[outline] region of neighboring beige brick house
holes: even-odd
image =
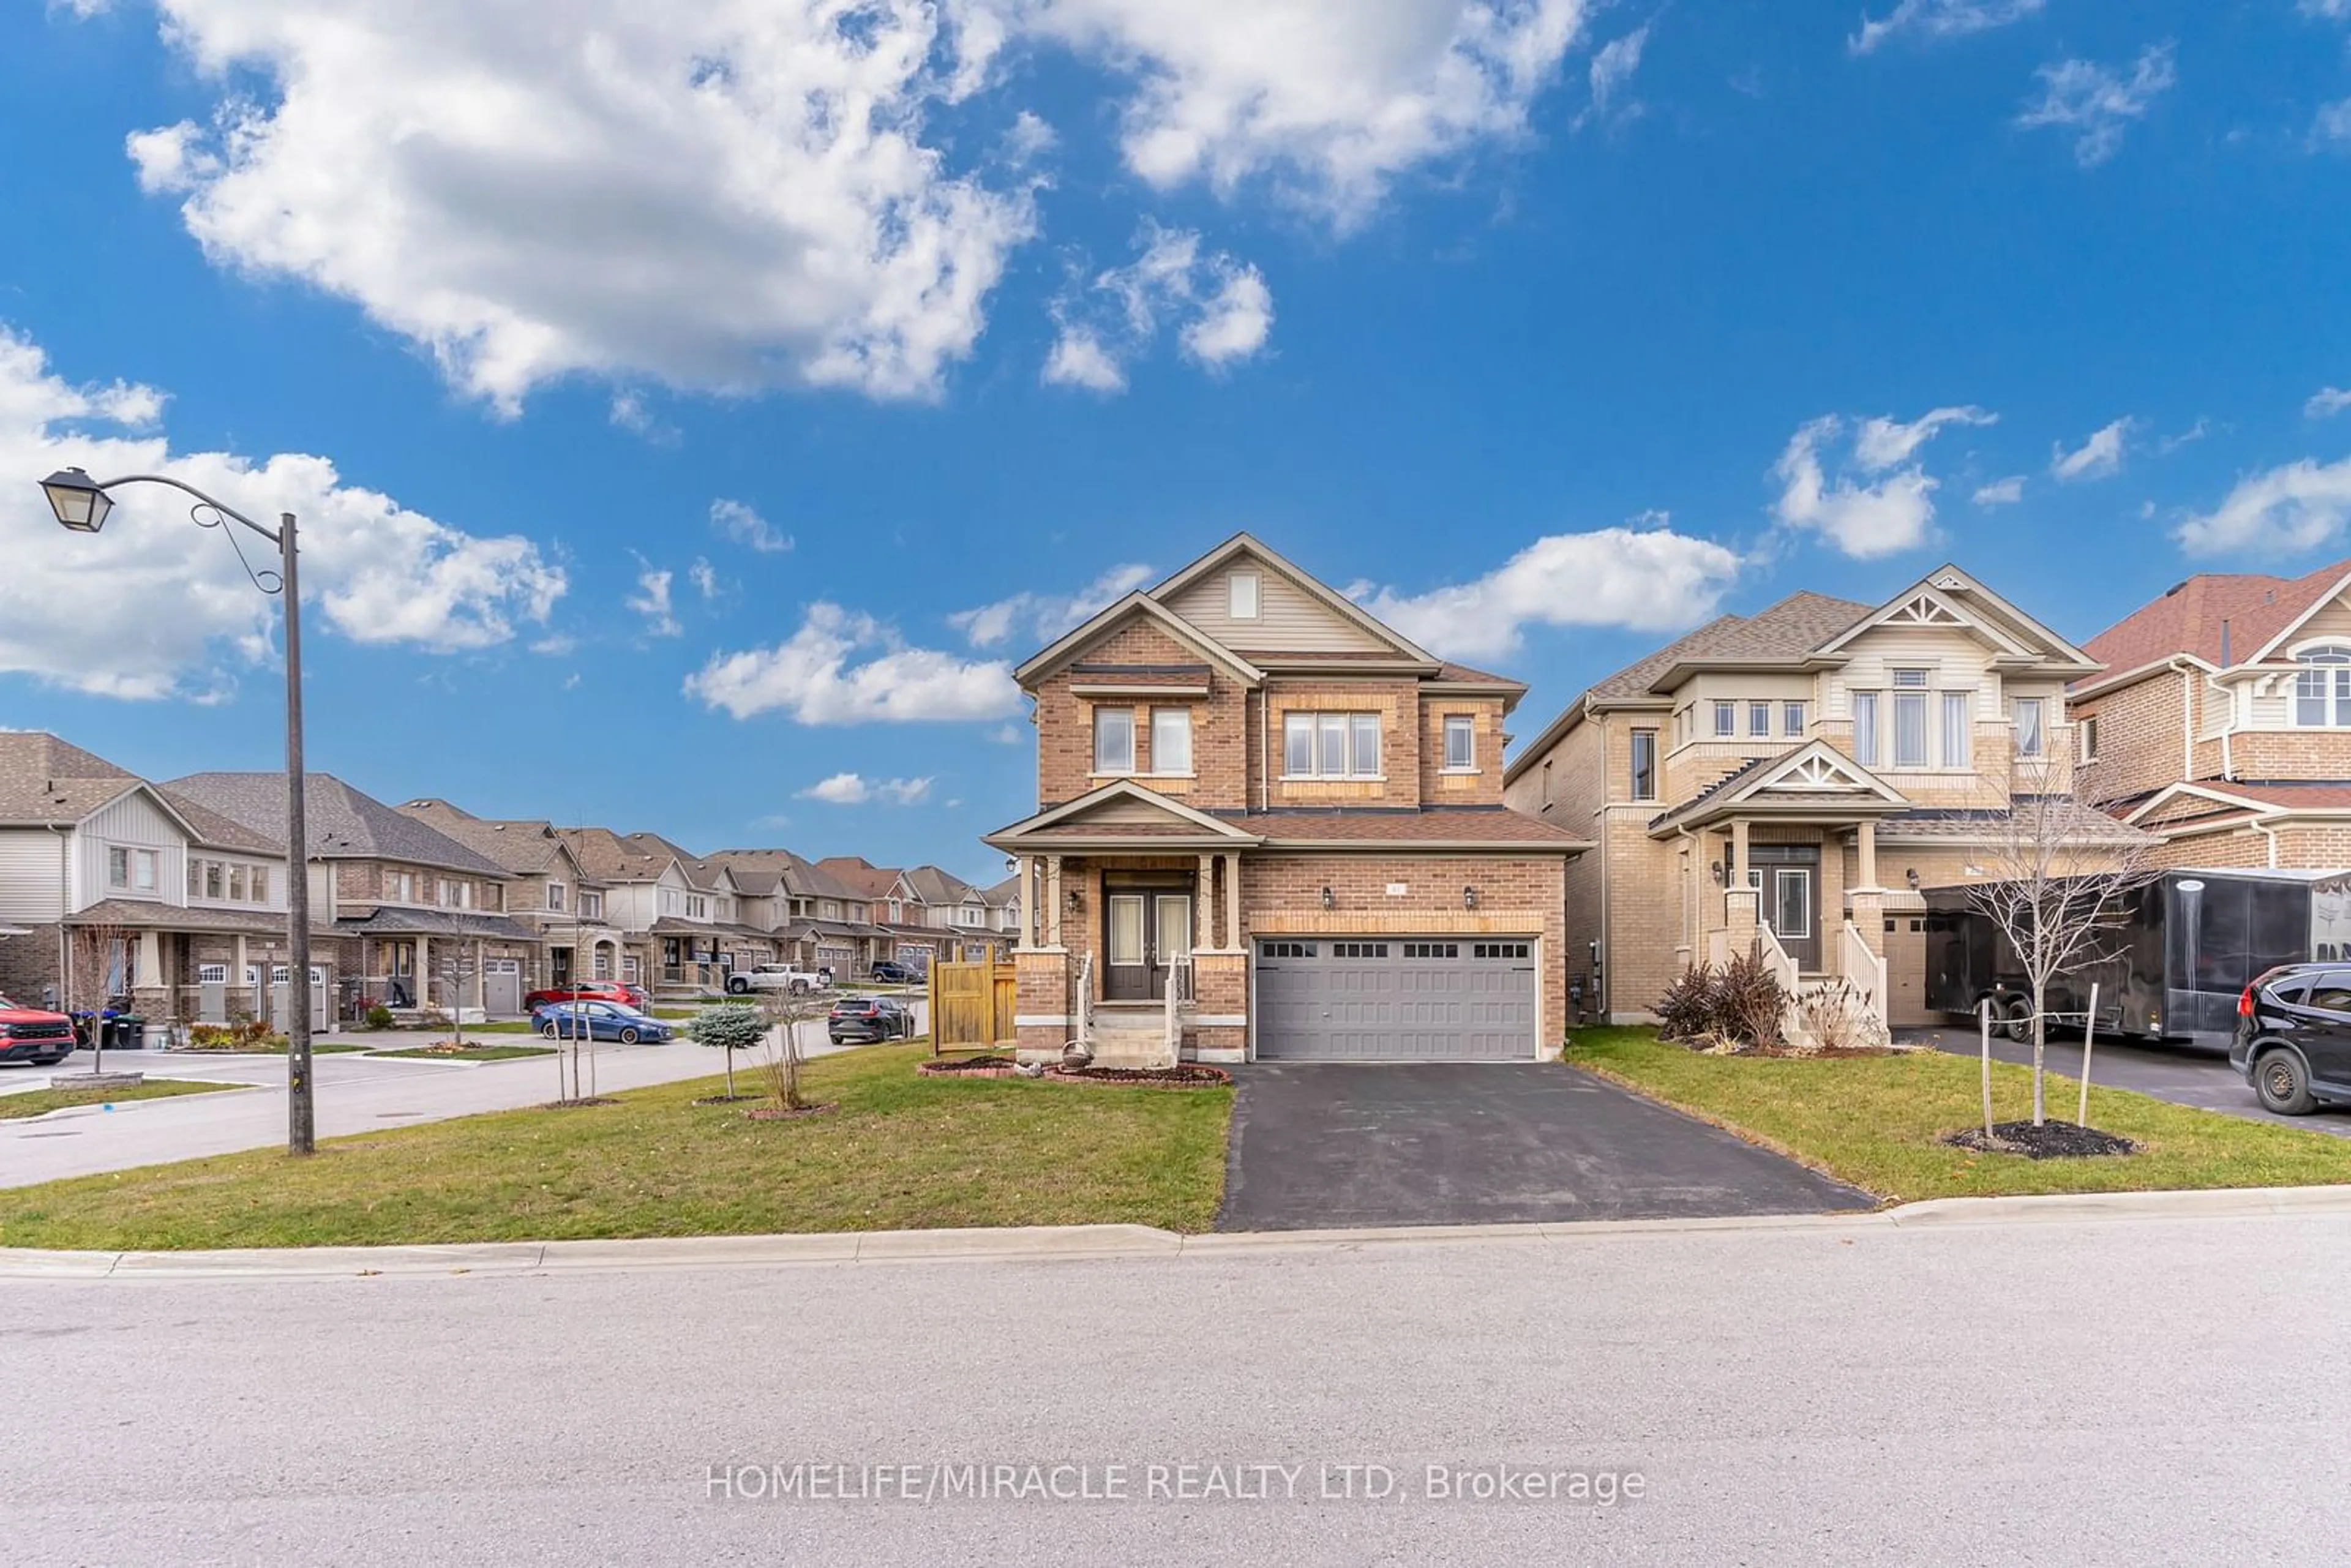
[[[1164,1056],[1171,988],[1181,1051],[1205,1060],[1458,1058],[1528,1060],[1557,1048],[1563,1028],[1564,866],[1586,841],[1508,807],[1501,797],[1503,725],[1523,685],[1434,657],[1248,535],[1239,535],[1149,591],[1128,595],[1024,664],[1016,674],[1033,700],[1039,750],[1039,812],[985,841],[1016,858],[1020,891],[1018,1026],[1023,1053],[1050,1055],[1083,1030],[1102,1055]]]
[[[2294,579],[2254,574],[2199,574],[2091,640],[2085,648],[2106,670],[2074,685],[2071,703],[2081,730],[2083,792],[2162,841],[2155,857],[2164,866],[2351,869],[2351,559]]]
[[[1567,868],[1567,926],[1583,946],[1568,955],[1570,990],[1583,1018],[1646,1020],[1669,981],[1695,962],[1719,958],[1762,936],[1800,976],[1844,976],[1865,988],[1894,1024],[1924,1022],[1924,889],[1977,880],[2011,827],[2012,794],[2026,792],[2086,855],[2139,836],[2072,800],[2065,683],[2095,673],[2096,662],[1956,567],[1945,566],[1876,607],[1802,591],[1750,616],[1725,615],[1592,686],[1520,753],[1508,768],[1505,799],[1517,810],[1601,844]]]

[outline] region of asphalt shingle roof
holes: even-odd
[[[1871,613],[1874,607],[1802,590],[1750,616],[1725,614],[1593,685],[1587,695],[1599,697],[1631,697],[1647,695],[1649,686],[1667,670],[1690,658],[1763,661],[1801,658]]]
[[[2261,574],[2205,573],[2191,577],[2089,641],[2084,650],[2116,674],[2179,654],[2192,654],[2216,666],[2222,665],[2222,627],[2227,625],[2230,662],[2242,662],[2325,597],[2327,591],[2351,572],[2351,559],[2339,560],[2294,580]]]
[[[29,825],[78,822],[139,782],[134,774],[46,732],[0,733],[0,824]]]
[[[562,870],[565,847],[549,822],[543,820],[502,820],[479,818],[442,800],[427,798],[409,801],[397,809],[401,814],[424,824],[517,875],[543,874]]]
[[[505,876],[505,868],[430,826],[407,816],[331,775],[315,772],[306,777],[305,796],[309,857],[329,859],[379,859],[412,862],[494,877]],[[163,788],[256,833],[268,836],[271,844],[282,844],[287,785],[282,773],[199,773],[166,782]]]

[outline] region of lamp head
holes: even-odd
[[[61,468],[40,483],[58,523],[69,530],[94,534],[99,531],[113,506],[112,498],[79,467]]]

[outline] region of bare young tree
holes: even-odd
[[[2031,994],[2032,1125],[2045,1124],[2044,1072],[2048,992],[2053,980],[2117,956],[2111,939],[2116,919],[2127,898],[2158,874],[2149,859],[2153,840],[2079,800],[2070,790],[2070,769],[2044,746],[2044,756],[2013,758],[2007,780],[2011,806],[1980,860],[1985,878],[1968,888],[1969,903],[1992,924],[2011,949]]]
[[[131,963],[130,933],[126,927],[110,923],[97,923],[75,927],[68,946],[68,973],[63,977],[67,995],[65,1009],[70,1018],[77,1009],[86,1009],[90,1016],[89,1042],[93,1054],[93,1072],[103,1072],[104,1013],[112,1001],[118,977],[128,990],[127,966]]]
[[[761,1010],[769,1027],[767,1059],[761,1067],[779,1110],[800,1110],[808,1105],[799,1083],[804,1057],[799,1039],[802,1025],[826,1015],[828,1005],[810,994],[785,989],[768,990],[762,994]]]

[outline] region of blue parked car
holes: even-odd
[[[533,1021],[540,1034],[549,1040],[586,1039],[591,1041],[610,1040],[623,1044],[669,1041],[674,1036],[673,1026],[636,1009],[612,1002],[590,1000],[548,1004],[533,1012]]]

